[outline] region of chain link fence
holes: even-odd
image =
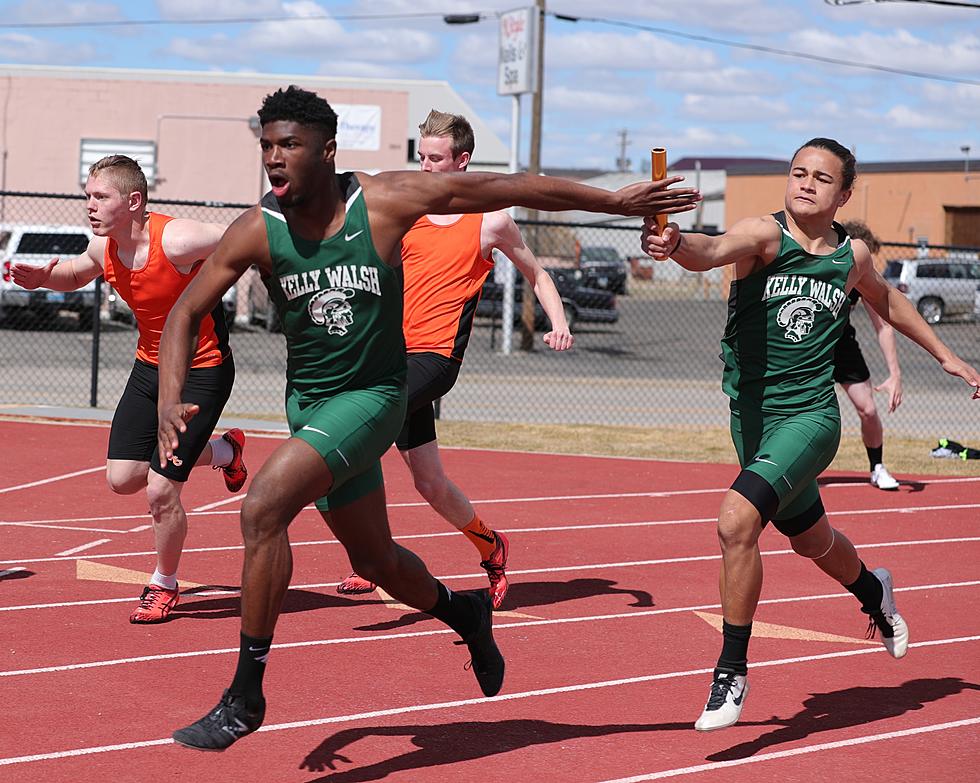
[[[727,426],[727,400],[721,392],[720,338],[726,321],[728,280],[723,270],[692,274],[671,263],[656,263],[640,252],[638,226],[615,223],[590,224],[526,221],[521,224],[527,244],[555,277],[577,340],[572,351],[557,354],[544,345],[542,318],[530,343],[516,326],[510,352],[503,352],[499,274],[490,277],[457,386],[440,404],[443,419],[520,423],[622,425],[677,428],[695,432],[702,426]],[[9,280],[7,262],[29,250],[42,263],[59,254],[75,254],[72,235],[89,235],[81,196],[0,192],[0,403],[8,407],[42,405],[113,408],[132,367],[137,335],[127,310],[103,284],[82,299],[20,290]],[[886,243],[881,251],[886,277],[908,295],[946,343],[965,360],[980,367],[977,291],[980,280],[980,249]],[[280,419],[283,414],[285,346],[258,275],[251,271],[225,299],[238,375],[225,415]],[[890,434],[931,438],[953,433],[974,441],[980,433],[980,405],[970,405],[961,380],[948,377],[925,351],[898,335],[906,402],[885,422]],[[161,200],[150,205],[165,214],[227,224],[250,205]],[[886,378],[885,364],[867,313],[859,304],[851,315],[875,384]],[[843,404],[845,429],[858,426],[849,404]]]

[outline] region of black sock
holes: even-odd
[[[255,703],[262,700],[262,682],[271,645],[272,637],[261,639],[251,637],[241,633],[240,649],[237,667],[233,681],[229,689],[234,694],[244,696],[249,703]]]
[[[883,586],[879,579],[866,569],[865,565],[862,560],[860,574],[855,582],[849,585],[845,585],[846,589],[859,599],[862,605],[862,611],[867,614],[875,613],[881,611],[881,603],[883,596]]]
[[[738,675],[747,675],[747,651],[751,635],[752,623],[742,626],[730,624],[723,620],[723,648],[717,664],[717,669],[732,672]]]
[[[427,612],[449,626],[463,638],[467,638],[477,627],[479,620],[474,602],[467,596],[461,593],[455,593],[437,580],[437,601],[434,607]]]
[[[873,471],[876,465],[882,464],[883,454],[883,445],[875,448],[865,446],[870,464],[870,469]]]

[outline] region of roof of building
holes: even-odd
[[[699,162],[702,170],[729,170],[737,166],[764,166],[775,164],[785,167],[786,162],[769,158],[739,157],[695,156],[687,156],[669,164],[669,170],[695,170]]]
[[[963,172],[965,167],[965,160],[954,160],[883,161],[879,162],[857,163],[857,173],[913,172]],[[728,169],[728,174],[745,176],[783,174],[788,170],[790,161],[772,161],[768,163],[734,166]]]

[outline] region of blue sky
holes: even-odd
[[[971,157],[980,158],[980,9],[951,8],[919,2],[882,2],[836,7],[819,0],[548,0],[548,12],[607,20],[570,22],[549,17],[546,24],[543,164],[613,168],[621,129],[628,131],[628,154],[637,164],[651,146],[666,145],[672,155],[788,157],[799,143],[812,136],[830,136],[855,149],[860,161],[962,158],[961,146],[971,145]],[[0,0],[0,62],[13,63],[442,79],[448,81],[506,142],[509,138],[511,99],[496,95],[498,25],[494,13],[532,4],[533,0],[294,0],[160,0],[149,2]],[[929,74],[937,78],[925,79],[786,57],[682,37],[699,36]],[[3,26],[20,23],[161,20],[184,23],[146,26],[49,28]],[[226,24],[190,24],[186,21],[235,17],[289,18],[297,21]],[[485,12],[486,20],[466,26],[446,26],[442,13]],[[361,20],[343,16],[428,14],[433,16]],[[528,162],[526,134],[520,160]],[[525,131],[531,105],[524,99]],[[654,26],[680,35],[643,30]]]

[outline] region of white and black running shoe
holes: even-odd
[[[703,712],[694,725],[697,731],[710,731],[729,727],[738,721],[748,690],[747,676],[715,669],[708,700]]]
[[[867,634],[868,639],[874,638],[876,628],[880,633],[882,643],[890,655],[896,659],[904,656],[907,651],[909,636],[908,626],[903,618],[897,611],[893,593],[892,576],[886,568],[876,568],[872,573],[882,583],[883,593],[880,610],[870,614],[870,619]]]

